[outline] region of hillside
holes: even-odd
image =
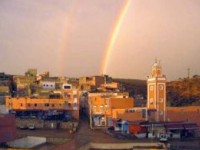
[[[123,90],[129,92],[130,96],[134,97],[136,95],[143,95],[145,98],[146,100],[146,82],[145,80],[131,79],[113,79],[113,81],[120,83],[121,87],[122,85]]]
[[[146,80],[132,79],[123,79],[119,78],[121,79],[117,78],[112,80],[114,80],[114,81],[126,84],[128,84],[136,86],[146,86]]]
[[[198,75],[196,75],[189,79],[187,78],[180,79],[176,81],[169,82],[167,85],[167,98],[169,103],[168,104],[172,106],[179,106],[196,105],[200,105],[200,76]]]

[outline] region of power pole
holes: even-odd
[[[188,99],[190,99],[190,68],[187,69],[188,73]]]
[[[188,73],[188,81],[190,78],[190,68],[187,69]]]

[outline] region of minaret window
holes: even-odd
[[[150,98],[150,104],[153,104],[154,101],[153,98]]]
[[[150,91],[153,91],[154,87],[152,86],[150,86]]]
[[[159,86],[160,90],[163,90],[164,89],[163,85],[161,85]]]

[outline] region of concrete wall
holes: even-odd
[[[166,117],[167,121],[183,121],[194,122],[198,124],[199,127],[200,125],[200,106],[187,106],[183,107],[167,107]]]
[[[11,115],[2,115],[1,113],[0,118],[0,143],[3,142],[11,141],[12,140],[16,138],[17,136],[15,124],[15,117]]]
[[[63,129],[72,130],[74,128],[76,129],[78,126],[78,122],[74,122],[68,121],[70,122],[49,121],[45,121],[37,119],[21,119],[17,118],[16,121],[16,126],[19,128],[21,126],[33,124],[34,124],[37,130],[37,128],[41,129],[45,128],[46,129]]]
[[[16,148],[33,148],[42,144],[46,143],[46,138],[44,137],[37,137],[30,136],[23,138],[19,139],[9,142],[6,143],[11,147]]]
[[[4,105],[0,105],[0,114],[8,114],[8,110],[9,111],[7,107]]]

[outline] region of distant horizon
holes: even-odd
[[[38,70],[37,68],[27,68],[27,70],[24,71],[24,73],[16,73],[18,74],[14,73],[9,73],[1,70],[0,73],[4,73],[8,75],[25,75],[25,73],[28,69],[33,69],[37,69],[37,75],[38,74],[43,74],[45,72],[49,72],[51,78],[52,77],[60,77],[75,78],[86,77],[95,76],[99,76],[108,75],[108,76],[113,78],[114,79],[124,79],[139,80],[143,80],[145,81],[147,77],[148,76],[151,74],[147,75],[146,78],[139,78],[125,77],[114,76],[107,74],[99,74],[87,75],[73,76],[57,75],[51,74],[51,72],[46,70],[46,71],[41,72],[39,71]],[[179,80],[181,78],[188,78],[188,76],[183,76],[185,77],[177,77],[177,79],[169,80],[168,79],[167,80],[168,82],[173,81]],[[192,75],[189,76],[192,77],[195,75],[198,75],[200,74],[196,74]],[[167,78],[167,75],[166,77]]]

